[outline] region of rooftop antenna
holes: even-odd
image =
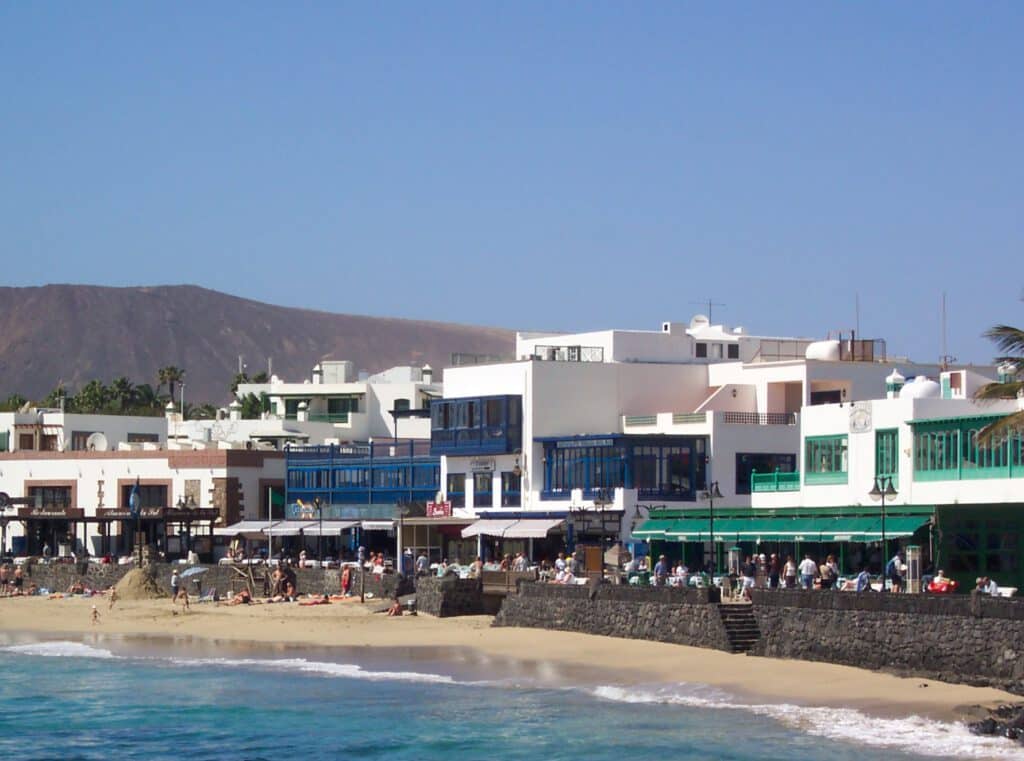
[[[859,293],[855,291],[855,333],[860,335],[860,324]]]
[[[955,362],[957,358],[948,354],[947,345],[947,316],[946,293],[944,290],[941,297],[941,349],[942,353],[940,357],[940,370],[943,371],[947,370],[951,364]]]
[[[707,314],[709,325],[712,321],[712,310],[714,306],[718,306],[723,307],[727,305],[723,303],[715,302],[710,298],[705,301],[698,301],[690,302],[691,304],[695,304],[707,307]]]

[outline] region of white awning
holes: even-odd
[[[283,520],[275,523],[268,528],[264,522],[263,527],[263,534],[276,537],[297,535],[301,532],[308,532],[310,527],[317,525],[316,521],[296,520]]]
[[[479,535],[483,535],[501,538],[545,538],[550,531],[563,523],[563,519],[482,519],[463,529],[461,533],[463,538],[467,538]]]
[[[320,521],[314,522],[304,530],[305,535],[310,536],[335,536],[340,535],[342,531],[353,527],[359,525],[359,521],[324,520],[322,524],[322,534]]]
[[[545,538],[551,530],[558,527],[565,522],[561,519],[531,519],[518,521],[503,535],[507,538]]]
[[[268,521],[262,521],[246,520],[224,527],[215,527],[212,533],[216,536],[223,536],[232,537],[240,535],[244,535],[248,538],[262,538],[262,532],[268,525]]]
[[[384,530],[389,531],[394,528],[394,520],[365,520],[360,523],[363,530]]]

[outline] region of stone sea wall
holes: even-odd
[[[36,564],[25,566],[26,588],[31,584],[57,592],[64,592],[76,581],[81,581],[89,588],[104,589],[117,583],[133,566],[80,562],[68,563]],[[341,572],[335,569],[296,569],[297,593],[302,594],[338,594],[340,590]],[[229,595],[243,587],[247,578],[233,566],[210,565],[201,577],[203,592],[213,588],[221,598]],[[390,573],[381,578],[366,573],[365,591],[377,598],[389,598],[397,594],[407,594],[413,590],[412,581]],[[151,565],[160,586],[170,596],[170,580],[173,569],[183,572],[188,566],[160,563]],[[255,596],[263,596],[262,579],[266,569],[254,566]],[[354,574],[352,592],[358,595],[360,590],[360,576],[358,571]],[[189,583],[189,593],[195,593],[196,585]],[[237,567],[243,572],[248,570],[244,567]]]
[[[518,594],[512,594],[506,597],[493,625],[540,628],[704,647],[729,651],[730,646],[718,607],[711,598],[717,590],[684,590],[673,588],[644,588],[614,585],[565,586],[539,583],[522,583]]]
[[[871,669],[880,669],[962,683],[994,686],[1024,694],[1024,600],[994,598],[984,595],[907,595],[791,590],[753,590],[753,611],[762,635],[751,654],[774,657],[831,662]]]
[[[460,579],[451,575],[443,578],[431,577],[422,577],[416,580],[416,606],[418,611],[439,617],[446,617],[468,615],[479,615],[485,613],[485,607],[480,579]]]

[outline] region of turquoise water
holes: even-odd
[[[920,720],[878,721],[852,712],[752,704],[737,709],[728,695],[695,685],[567,685],[563,674],[547,680],[539,673],[516,677],[514,669],[420,657],[358,657],[353,653],[190,650],[178,643],[88,641],[0,642],[0,759],[282,759],[415,759],[419,761],[478,759],[549,761],[585,758],[589,761],[721,759],[827,759],[837,761],[947,757],[1017,757],[1011,748],[968,735],[963,728]]]

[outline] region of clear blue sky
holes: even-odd
[[[994,323],[1024,324],[1021,269],[1024,161],[1024,3],[252,3],[6,3],[0,4],[0,235],[5,283],[197,284],[276,304],[527,329],[656,328],[664,319],[687,320],[705,298],[725,303],[713,316],[756,333],[817,336],[855,324],[855,294],[859,294],[861,335],[888,338],[890,352],[929,362],[940,355],[939,305],[948,292],[949,350],[963,361],[988,361],[994,350],[979,334]]]

